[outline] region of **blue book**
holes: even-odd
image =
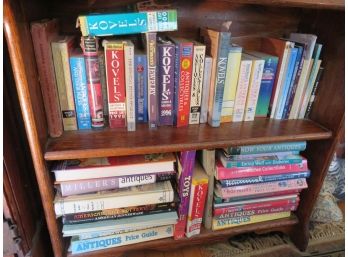
[[[134,58],[134,68],[135,66],[134,73],[135,95],[136,122],[142,122],[146,123],[148,120],[148,105],[147,76],[147,57],[145,51],[140,51],[136,48]]]
[[[88,89],[86,73],[85,60],[82,51],[78,50],[72,53],[69,59],[70,64],[71,76],[73,87],[73,91],[76,111],[76,115],[78,127],[79,130],[86,129],[91,129],[91,118],[88,99]]]
[[[257,57],[258,57],[264,60],[265,60],[264,68],[261,82],[259,94],[257,103],[256,108],[255,117],[267,117],[268,110],[274,84],[275,77],[277,70],[278,61],[278,57],[274,56],[264,53],[252,51],[251,51],[247,53]]]
[[[289,110],[291,107],[291,102],[290,101],[293,93],[296,89],[297,85],[296,79],[298,74],[298,69],[299,71],[301,60],[302,62],[303,47],[298,45],[295,45],[295,48],[298,48],[297,57],[296,56],[295,66],[291,81],[290,85],[289,90],[286,97],[285,104],[282,115],[282,119],[284,119],[288,118],[286,114],[290,112]],[[295,90],[294,89],[295,86]]]
[[[278,181],[292,179],[304,178],[308,178],[310,175],[310,171],[306,171],[304,172],[300,172],[288,173],[272,175],[265,175],[250,177],[241,178],[233,179],[220,180],[219,183],[220,183],[222,187],[229,187],[236,186],[253,184],[260,183]]]
[[[82,36],[102,36],[119,35],[152,32],[170,31],[177,30],[177,14],[176,10],[162,10],[158,11],[138,12],[128,13],[98,14],[82,15],[78,17],[78,24],[81,30]]]
[[[285,80],[280,93],[279,97],[280,97],[278,101],[275,115],[275,119],[282,119],[282,116],[285,104],[286,99],[290,86],[295,67],[295,65],[297,57],[298,48],[293,47],[291,50],[287,69],[286,74]]]

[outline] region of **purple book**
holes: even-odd
[[[158,84],[159,88],[158,95],[158,102],[159,126],[164,125],[173,125],[173,111],[174,89],[174,74],[175,52],[175,45],[169,40],[158,38],[157,44],[158,48]]]
[[[62,196],[66,196],[87,193],[95,192],[104,190],[108,190],[127,187],[147,184],[174,179],[176,175],[176,171],[170,171],[166,172],[153,174],[145,174],[124,176],[93,179],[80,180],[61,182],[57,187],[61,192]]]
[[[178,191],[180,202],[178,209],[178,221],[176,225],[175,223],[174,230],[174,239],[179,239],[184,237],[187,221],[187,217],[189,206],[190,195],[191,189],[192,175],[194,167],[195,161],[195,157],[196,151],[187,151],[181,152],[178,162]]]

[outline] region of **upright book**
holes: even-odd
[[[62,114],[60,107],[53,62],[52,55],[51,42],[53,38],[57,37],[59,28],[57,19],[52,19],[48,20],[46,19],[31,23],[31,32],[38,71],[41,90],[42,94],[49,133],[51,137],[59,137],[63,132],[63,125]]]
[[[208,119],[208,108],[209,94],[209,90],[211,77],[212,61],[212,57],[210,56],[206,56],[205,58],[204,71],[203,80],[202,93],[201,106],[200,123],[206,123]]]
[[[52,52],[57,85],[60,104],[61,112],[62,110],[63,124],[64,130],[77,130],[76,112],[75,109],[73,91],[71,77],[69,61],[69,56],[74,47],[75,43],[75,37],[71,36],[59,36],[53,40],[51,44],[52,48]]]
[[[148,120],[147,102],[148,98],[147,93],[148,92],[147,87],[147,57],[145,51],[137,49],[135,49],[134,63],[135,97],[136,122],[147,122]]]

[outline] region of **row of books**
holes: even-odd
[[[316,43],[316,35],[291,33],[289,39],[263,38],[259,40],[260,49],[250,49],[231,36],[231,33],[203,27],[200,34],[201,42],[169,36],[158,32],[177,30],[177,15],[175,9],[132,13],[87,15],[78,17],[82,35],[80,47],[77,47],[77,36],[58,36],[58,20],[54,19],[32,23],[32,35],[49,129],[51,137],[60,136],[64,130],[88,129],[106,126],[106,118],[111,128],[127,127],[128,131],[135,131],[137,123],[148,122],[150,128],[165,125],[174,125],[178,127],[208,122],[212,127],[217,127],[223,122],[253,121],[255,117],[268,117],[278,119],[292,119],[308,117],[317,89],[322,70],[320,56],[322,45]],[[145,33],[142,41],[136,36],[110,38],[110,36],[129,34]]]
[[[56,215],[63,221],[63,237],[72,237],[70,251],[74,254],[169,237],[177,239],[199,235],[202,222],[207,229],[217,230],[269,220],[287,217],[296,209],[299,203],[299,192],[307,187],[306,180],[310,174],[306,159],[297,153],[306,149],[306,142],[288,142],[283,143],[234,147],[224,149],[199,151],[196,159],[196,151],[187,151],[176,154],[170,153],[158,154],[59,161],[52,168],[56,179],[55,186],[57,190],[54,205]]]

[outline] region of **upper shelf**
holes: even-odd
[[[129,132],[124,129],[114,129],[106,128],[102,130],[76,131],[65,132],[60,138],[50,138],[47,143],[45,154],[45,160],[57,160],[81,158],[101,157],[123,155],[129,155],[162,152],[167,152],[187,150],[217,148],[240,145],[268,143],[286,141],[310,140],[327,139],[331,137],[332,133],[319,125],[309,120],[272,120],[263,118],[259,118],[251,122],[227,123],[223,124],[218,128],[213,128],[206,124],[196,125],[192,125],[183,128],[165,127],[160,127],[151,131],[146,124],[138,124],[136,132]]]

